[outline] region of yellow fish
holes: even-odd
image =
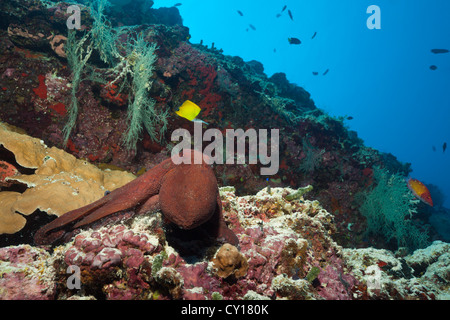
[[[200,113],[201,109],[200,107],[191,101],[190,100],[186,100],[179,108],[176,112],[177,115],[184,118],[194,122],[199,122],[207,124],[209,124],[204,121],[199,119],[196,119],[197,115]]]

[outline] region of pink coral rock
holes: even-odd
[[[285,196],[295,191],[288,188],[273,188],[269,191],[265,188],[255,195],[238,197],[231,188],[223,188],[220,192],[224,220],[239,238],[240,249],[227,244],[218,250],[215,244],[208,244],[195,256],[184,255],[166,234],[160,213],[135,215],[127,220],[84,230],[63,246],[56,247],[52,253],[40,248],[24,245],[0,249],[0,299],[79,299],[86,298],[107,299],[171,299],[194,300],[271,299],[448,299],[448,289],[442,279],[448,279],[449,243],[435,242],[429,247],[402,258],[387,250],[370,248],[358,249],[343,249],[333,240],[334,224],[333,215],[322,208],[318,202],[301,199],[287,200]],[[67,267],[72,265],[80,269],[81,290],[65,288],[63,284],[68,280]],[[233,274],[234,278],[224,278]]]
[[[56,283],[54,281],[54,277],[53,268],[47,264],[51,257],[49,253],[42,249],[29,246],[30,245],[15,246],[0,248],[0,300],[49,300],[55,298]]]

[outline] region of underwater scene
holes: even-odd
[[[106,0],[57,1],[47,0],[1,0],[0,5],[0,300],[260,300],[246,313],[268,315],[261,301],[280,300],[450,300],[450,152],[447,148],[450,138],[450,35],[450,1],[338,1]],[[213,316],[214,310],[189,304],[177,309],[178,314]]]

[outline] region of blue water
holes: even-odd
[[[317,106],[334,116],[353,116],[352,120],[347,122],[350,129],[355,130],[368,146],[395,155],[400,161],[413,163],[411,176],[428,184],[437,185],[445,197],[445,206],[450,208],[450,149],[443,153],[443,142],[450,144],[450,54],[433,54],[430,50],[434,48],[450,48],[450,1],[444,0],[423,1],[411,0],[346,0],[342,1],[326,0],[305,1],[291,0],[284,1],[190,0],[176,1],[156,0],[153,7],[170,6],[181,1],[179,8],[185,26],[189,27],[193,43],[214,44],[216,48],[223,48],[224,54],[241,56],[246,61],[257,60],[263,63],[267,76],[277,72],[286,72],[289,81],[305,88],[311,95]],[[368,30],[366,21],[371,16],[366,11],[371,4],[380,7],[381,29]],[[302,40],[302,45],[290,45],[287,40],[290,36]],[[280,18],[276,17],[284,5],[288,6]],[[288,17],[288,8],[292,13],[294,22]],[[433,71],[429,69],[430,65],[435,65],[439,68]],[[321,75],[326,69],[331,70],[325,75]],[[314,77],[313,70],[320,74]],[[310,38],[317,31],[315,38]]]

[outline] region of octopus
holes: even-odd
[[[182,229],[191,230],[207,223],[210,232],[218,241],[238,245],[239,241],[233,231],[228,228],[222,214],[222,204],[219,193],[216,178],[212,169],[205,161],[205,155],[195,150],[185,150],[183,156],[184,161],[180,164],[175,164],[171,158],[165,160],[134,180],[119,188],[114,190],[100,199],[86,206],[67,212],[39,229],[34,236],[35,244],[44,245],[52,244],[61,239],[71,231],[87,226],[101,219],[122,211],[133,210],[139,215],[148,212],[161,211],[164,219],[175,224]],[[193,161],[195,157],[201,157],[201,164],[197,164]],[[185,160],[190,157],[188,165]]]

